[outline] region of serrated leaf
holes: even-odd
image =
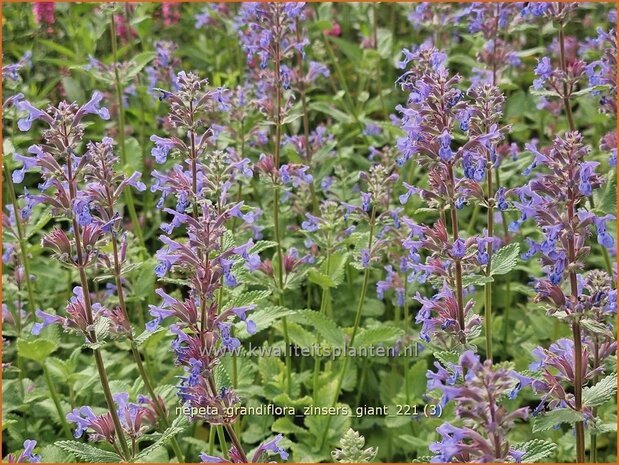
[[[267,249],[277,246],[277,242],[264,240],[263,240],[256,242],[255,245],[250,248],[250,253],[259,253]]]
[[[495,281],[491,276],[488,276],[473,274],[471,275],[467,275],[463,277],[462,283],[463,287],[482,285],[488,283]]]
[[[605,325],[599,322],[589,318],[585,318],[580,321],[581,326],[586,329],[592,333],[608,337],[612,339],[613,337],[613,332]]]
[[[309,310],[301,310],[296,312],[289,320],[307,324],[320,334],[328,343],[334,346],[339,346],[343,345],[344,341],[343,335],[341,330],[333,320],[317,311]]]
[[[557,447],[557,444],[551,442],[538,439],[534,439],[523,443],[515,444],[514,449],[525,453],[522,458],[522,463],[531,463],[538,462],[552,455]]]
[[[338,252],[340,253],[331,254],[328,259],[322,262],[320,268],[320,272],[328,276],[332,279],[336,286],[340,284],[343,280],[345,268],[349,255],[348,253],[344,252]]]
[[[450,366],[457,364],[459,360],[459,356],[458,352],[454,351],[442,351],[434,353],[434,355],[445,368],[449,369]]]
[[[233,297],[226,302],[224,306],[224,310],[231,308],[237,307],[241,307],[256,303],[268,297],[271,293],[271,291],[265,290],[255,290],[253,291],[244,292],[237,296]]]
[[[94,325],[95,334],[98,342],[103,342],[108,336],[111,325],[111,320],[100,315]]]
[[[215,383],[218,389],[222,387],[232,387],[232,382],[230,376],[226,369],[222,364],[218,364],[215,368],[213,373],[214,375]]]
[[[134,459],[135,462],[139,462],[153,452],[158,448],[165,445],[172,437],[184,431],[189,425],[188,421],[185,416],[178,416],[172,423],[170,427],[166,429],[156,441],[151,445],[146,448],[137,455]]]
[[[139,347],[145,343],[148,339],[154,335],[163,331],[165,331],[165,328],[161,327],[159,327],[153,331],[144,330],[141,334],[134,339],[134,343]]]
[[[616,177],[613,175],[611,175],[607,182],[606,186],[603,192],[599,192],[599,198],[597,198],[596,206],[596,210],[598,210],[603,214],[615,214],[617,210],[617,186]]]
[[[573,424],[584,419],[583,413],[567,408],[560,408],[547,412],[544,414],[537,417],[536,418],[533,425],[533,433],[549,430],[563,423]]]
[[[295,313],[295,311],[284,307],[276,306],[271,306],[251,312],[249,318],[256,323],[256,332],[262,331],[271,327],[276,321],[285,316],[290,315]],[[246,326],[244,322],[239,322],[236,326],[236,332],[235,336],[240,339],[246,339],[250,336],[246,330]]]
[[[57,344],[51,340],[39,338],[35,340],[30,340],[18,339],[17,344],[17,351],[19,355],[25,358],[39,362],[43,362],[46,358],[58,348]]]
[[[383,326],[367,329],[361,332],[355,339],[353,346],[358,348],[361,347],[370,347],[379,344],[383,344],[387,345],[395,340],[402,333],[401,329],[393,326],[383,325]]]
[[[318,285],[323,289],[328,288],[332,288],[336,287],[335,281],[329,276],[314,269],[310,269],[308,273],[308,277],[309,281]]]
[[[614,400],[617,389],[617,374],[615,373],[602,378],[597,384],[591,387],[586,387],[583,391],[583,404],[590,407],[599,406],[612,399]]]
[[[74,441],[58,441],[54,445],[86,462],[95,463],[117,463],[121,461],[121,458],[115,453],[103,450],[86,443]]]
[[[496,275],[502,275],[508,273],[516,266],[520,248],[519,244],[515,243],[512,243],[498,250],[496,254],[492,257],[491,276]]]
[[[43,229],[49,222],[53,216],[50,209],[46,209],[39,217],[36,222],[32,227],[27,229],[26,239],[30,238],[39,231]]]
[[[153,52],[142,52],[134,57],[131,61],[127,71],[124,77],[126,81],[127,81],[136,76],[149,62],[155,58],[156,54]]]

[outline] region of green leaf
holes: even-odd
[[[30,340],[18,339],[17,344],[17,351],[19,355],[25,358],[39,362],[43,362],[46,358],[58,348],[57,344],[51,340],[39,338],[35,340]]]
[[[515,243],[512,243],[498,250],[496,254],[492,257],[491,276],[496,275],[502,275],[508,273],[516,266],[520,248],[519,244]]]
[[[278,242],[263,240],[255,243],[255,245],[250,248],[250,253],[260,253],[265,250],[271,248],[276,247]]]
[[[166,329],[162,327],[158,327],[156,330],[152,331],[145,330],[138,336],[133,340],[138,347],[144,344],[150,337],[165,330]]]
[[[308,273],[308,277],[309,281],[314,283],[318,285],[323,289],[328,288],[332,288],[336,287],[335,281],[329,276],[314,269],[310,269]]]
[[[552,455],[557,447],[555,443],[538,439],[533,439],[533,440],[517,444],[514,447],[515,450],[524,451],[524,454],[522,458],[522,463],[531,463],[538,462]]]
[[[609,178],[603,191],[598,190],[596,197],[596,210],[599,210],[603,214],[614,214],[617,210],[617,185],[616,178],[613,174]]]
[[[150,61],[154,59],[156,55],[155,52],[144,52],[137,55],[132,59],[129,67],[124,77],[127,81],[136,76]]]
[[[555,91],[543,90],[535,90],[531,89],[530,92],[531,95],[546,97],[559,97],[558,93]]]
[[[495,281],[491,276],[486,276],[475,274],[467,275],[463,277],[462,283],[463,287],[482,285],[488,283]]]
[[[323,113],[332,117],[336,120],[344,124],[350,124],[354,121],[348,114],[341,111],[337,109],[332,105],[331,105],[326,102],[312,102],[309,106],[310,109]]]
[[[264,308],[251,312],[251,313],[249,318],[256,323],[256,331],[259,332],[269,328],[273,325],[274,322],[285,316],[290,315],[295,313],[295,311],[284,307],[276,306],[272,306]],[[241,339],[247,339],[250,335],[246,332],[245,322],[239,322],[236,326],[236,332],[235,336]]]
[[[36,233],[45,227],[49,222],[53,216],[50,209],[46,209],[40,216],[37,221],[32,227],[27,230],[26,239],[30,238]]]
[[[583,327],[592,333],[608,337],[612,339],[614,335],[612,331],[604,324],[589,318],[583,318],[580,322]]]
[[[401,335],[402,331],[401,329],[393,326],[385,325],[364,330],[356,337],[353,346],[358,348],[361,347],[370,347],[382,343],[386,345],[394,340]]]
[[[179,416],[173,421],[171,426],[165,430],[157,440],[151,445],[146,448],[137,455],[134,459],[135,462],[139,462],[145,457],[151,454],[158,448],[165,445],[172,437],[184,431],[189,425],[189,423],[185,416]]]
[[[312,310],[301,310],[296,312],[290,320],[309,325],[316,331],[330,344],[334,346],[341,346],[344,342],[343,334],[334,321],[319,312]]]
[[[533,426],[533,433],[544,431],[547,431],[562,423],[566,423],[573,424],[584,419],[583,413],[567,408],[560,408],[545,413],[544,415],[536,417]]]
[[[341,252],[330,255],[329,259],[323,261],[320,267],[320,272],[330,277],[336,286],[342,283],[344,276],[345,266],[348,260],[349,254],[345,252]]]
[[[41,39],[37,42],[44,45],[50,49],[55,51],[62,55],[63,55],[73,60],[76,58],[75,53],[70,49],[56,42],[49,40]]]
[[[115,453],[103,450],[83,442],[71,441],[58,441],[54,445],[86,462],[95,463],[117,463],[121,461],[121,458]]]
[[[589,87],[576,91],[571,94],[573,96],[579,96],[589,94],[596,91],[607,91],[609,87],[608,85],[597,85],[595,86]]]
[[[605,377],[592,387],[586,387],[583,391],[583,404],[590,407],[593,407],[601,405],[610,400],[615,398],[615,396],[617,389],[617,374],[615,373]]]
[[[226,302],[224,306],[224,310],[231,308],[247,306],[251,304],[254,304],[268,297],[271,293],[271,291],[265,290],[253,290],[255,291],[244,292],[232,298]]]

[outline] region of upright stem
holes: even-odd
[[[224,426],[224,427],[241,458],[244,463],[249,463],[245,453],[240,441],[234,429],[231,424],[227,423]],[[217,396],[218,392],[216,384],[213,375],[209,372],[207,379],[210,388],[213,394],[213,396]]]
[[[315,354],[314,366],[313,379],[313,399],[315,405],[318,401],[318,385],[320,366],[320,358],[318,354]],[[327,304],[327,300],[329,296],[329,290],[326,286],[322,291],[320,311],[320,315],[325,315],[326,311]],[[327,248],[326,265],[326,274],[329,275],[330,273],[330,263],[331,261],[330,248]],[[316,344],[318,344],[320,340],[318,331],[316,337]]]
[[[487,282],[484,287],[485,293],[485,337],[486,359],[492,361],[492,282]],[[486,175],[487,181],[487,200],[488,204],[487,215],[487,222],[488,238],[493,238],[494,234],[494,195],[492,181],[492,163],[488,154]],[[492,260],[493,246],[492,242],[488,242],[487,247],[488,262],[486,266],[486,275],[490,278]]]
[[[71,439],[73,436],[70,428],[67,422],[65,414],[61,404],[60,399],[54,385],[54,381],[52,379],[46,364],[42,363],[43,372],[49,392],[55,407],[58,413],[63,432],[64,432],[65,436]]]
[[[131,351],[139,373],[149,394],[153,401],[161,426],[165,429],[169,428],[170,426],[163,403],[159,396],[155,392],[150,377],[143,363],[138,349],[133,339],[133,335],[131,329],[129,331],[129,338],[131,342]],[[121,270],[120,261],[116,236],[112,233],[112,241],[114,265],[114,274],[119,302],[119,306],[126,320],[129,321],[128,313],[126,307],[124,293],[121,280]],[[171,445],[180,464],[184,462],[184,458],[177,440],[174,435],[171,439]]]
[[[33,287],[30,277],[31,276],[30,271],[29,259],[27,249],[27,244],[16,194],[14,185],[12,179],[12,174],[8,168],[6,161],[4,163],[4,172],[10,198],[13,208],[15,219],[21,258],[24,269],[26,287],[28,295],[28,306],[33,318],[35,317],[36,305]],[[18,315],[19,320],[22,315]],[[19,314],[19,308],[17,313]]]
[[[305,71],[303,57],[301,53],[297,53],[298,60],[297,64],[300,77],[299,82],[299,93],[301,98],[303,127],[305,146],[305,156],[307,164],[311,166],[312,155],[312,148],[310,144],[310,131],[309,112],[307,102],[305,79]],[[312,204],[312,209],[314,214],[318,214],[318,201],[313,181],[309,184]],[[301,26],[299,21],[297,20],[296,32],[299,43],[301,42]]]
[[[111,391],[107,374],[100,349],[95,347],[93,350],[97,369],[107,406],[112,419],[118,440],[125,459],[129,461],[132,457],[129,450],[121,423],[120,422]],[[77,259],[77,264],[84,300],[84,304],[87,322],[89,327],[92,328],[94,324],[92,305],[88,280],[84,267],[85,265],[81,240],[81,229],[74,214],[71,219],[74,236]],[[73,202],[76,197],[76,182],[73,175],[73,163],[71,151],[67,149],[67,176],[68,180],[70,201]],[[97,344],[97,337],[95,331],[91,329],[89,332],[89,339],[93,344]],[[64,143],[65,147],[69,147],[68,136],[65,128]]]
[[[575,131],[576,129],[570,100],[570,96],[568,92],[567,83],[563,82],[563,102],[566,113],[567,118],[570,131]],[[560,55],[560,65],[563,72],[566,73],[567,71],[567,66],[565,52],[565,48],[564,25],[562,21],[559,24],[559,33]]]
[[[458,321],[462,332],[465,330],[465,324],[463,300],[462,277],[462,267],[460,259],[455,259],[456,297],[457,295],[458,313]],[[459,237],[457,211],[453,199],[450,199],[450,206],[451,222],[453,241],[455,242]],[[455,180],[453,170],[453,165],[449,164],[448,169],[449,181],[451,186],[455,186]]]
[[[575,319],[572,323],[572,330],[574,342],[574,398],[575,408],[578,412],[582,412],[582,391],[583,387],[582,370],[583,366],[582,353],[582,341],[580,323],[578,319],[578,315],[574,314]],[[573,267],[575,260],[575,239],[572,231],[568,237],[568,247],[569,273],[572,307],[575,311],[578,301],[578,287],[576,271]],[[576,435],[576,446],[577,454],[576,461],[582,464],[585,460],[585,451],[584,424],[581,420],[575,423]],[[570,193],[570,198],[567,205],[568,213],[568,222],[571,228],[573,223],[574,213],[574,203],[572,191]]]
[[[350,340],[348,346],[352,347],[360,324],[361,314],[368,287],[370,268],[369,263],[364,272],[363,282],[357,306],[355,320]],[[348,367],[349,357],[344,356],[342,368],[337,383],[334,396],[331,407],[335,407],[337,403],[344,378]],[[371,255],[372,244],[373,244],[376,213],[374,205],[372,207],[370,222],[370,227],[368,243],[368,248]],[[320,451],[323,448],[327,439],[329,428],[332,416],[327,416],[327,423],[324,429],[320,444]]]
[[[598,456],[597,449],[597,436],[592,429],[590,439],[590,461],[593,463],[597,463]],[[594,336],[594,350],[593,371],[600,367],[600,361],[599,352],[600,348],[598,338],[597,336]],[[597,417],[598,408],[593,406],[592,411],[592,415],[594,418]],[[599,376],[596,375],[593,380],[594,386],[599,380]]]
[[[383,115],[386,115],[386,109],[382,89],[381,59],[378,53],[378,41],[377,32],[378,28],[377,9],[377,3],[372,2],[372,39],[374,48],[377,52],[376,80],[377,88],[382,111]]]
[[[281,57],[279,40],[275,39],[274,44],[275,49],[274,58],[275,66],[274,70],[275,74],[275,89],[276,93],[275,118],[276,116],[274,149],[275,167],[279,170],[280,162],[280,153],[282,122],[281,119],[282,97],[282,89],[280,73],[280,65]],[[277,273],[277,282],[279,290],[278,300],[280,306],[283,306],[284,285],[283,280],[283,266],[284,268],[279,219],[279,209],[280,199],[279,186],[274,183],[273,190],[273,210],[274,232],[276,244],[276,251],[278,260]],[[283,316],[282,323],[285,347],[285,358],[287,377],[287,391],[290,396],[292,392],[292,380],[291,376],[292,368],[292,364],[291,357],[289,352],[290,342],[288,331],[287,319]]]
[[[114,19],[112,15],[110,23],[111,39],[114,71],[115,87],[118,112],[118,134],[120,149],[120,157],[122,169],[126,168],[127,158],[125,139],[125,118],[122,97],[123,91],[118,69],[116,30]],[[137,213],[132,193],[130,189],[126,189],[124,193],[125,200],[135,233],[141,248],[142,255],[146,249],[142,230]]]

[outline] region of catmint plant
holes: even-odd
[[[51,106],[44,111],[38,109],[25,99],[16,104],[16,108],[25,115],[18,120],[18,126],[21,131],[29,131],[33,123],[39,120],[49,127],[43,133],[43,144],[30,146],[28,152],[33,155],[21,158],[24,170],[39,169],[43,182],[39,186],[40,194],[32,196],[34,204],[41,203],[48,205],[59,219],[70,223],[69,232],[58,227],[43,239],[42,245],[52,248],[65,265],[77,270],[81,285],[74,288],[74,295],[66,308],[67,317],[52,315],[38,310],[37,315],[44,320],[42,326],[52,323],[61,323],[67,328],[73,328],[84,336],[86,342],[92,349],[105,398],[117,436],[121,456],[129,459],[131,455],[115,408],[99,343],[100,327],[99,323],[106,310],[98,303],[92,301],[87,271],[97,258],[98,243],[109,224],[98,222],[91,216],[88,196],[84,195],[84,169],[89,161],[89,155],[78,156],[84,133],[84,117],[92,113],[104,120],[109,119],[109,111],[100,105],[103,96],[96,91],[90,100],[81,107],[74,103],[61,102],[57,107]],[[41,326],[35,325],[32,330],[36,335]]]
[[[497,122],[500,116],[501,95],[490,87],[470,91],[479,106],[470,107],[464,100],[464,92],[457,87],[460,80],[458,75],[450,77],[445,66],[446,55],[431,47],[425,45],[414,51],[404,50],[404,59],[398,64],[402,69],[412,62],[412,67],[401,76],[399,81],[403,89],[410,93],[407,105],[396,108],[402,115],[400,125],[405,134],[396,142],[400,152],[399,163],[403,164],[413,156],[417,156],[417,163],[428,170],[429,190],[402,183],[406,191],[399,199],[405,205],[412,195],[417,195],[439,213],[439,221],[432,227],[412,225],[409,236],[402,244],[409,252],[409,279],[424,282],[430,274],[439,277],[438,287],[443,289],[432,301],[454,302],[443,307],[438,320],[432,319],[432,303],[418,296],[424,310],[417,314],[417,322],[428,321],[422,333],[427,342],[437,325],[455,336],[455,340],[464,344],[481,321],[470,313],[473,301],[465,302],[464,287],[465,267],[469,261],[474,266],[485,266],[484,274],[490,279],[488,266],[494,242],[491,228],[487,237],[462,239],[457,213],[470,200],[485,202],[490,212],[497,203],[491,181],[486,195],[481,183],[492,166],[496,145],[502,138]],[[456,151],[452,148],[457,128],[467,132],[468,138]],[[425,249],[432,253],[424,263],[419,252]],[[464,178],[456,178],[456,169],[462,166]],[[451,238],[448,232],[447,211],[450,220]],[[489,342],[492,336],[488,327],[486,337]],[[487,356],[491,357],[490,344],[487,344]],[[476,115],[472,127],[470,117]]]
[[[518,420],[527,420],[530,408],[524,407],[511,411],[503,405],[507,397],[513,398],[517,393],[520,381],[519,375],[506,368],[492,366],[492,362],[488,360],[482,363],[477,355],[470,351],[466,351],[461,355],[457,364],[453,364],[446,368],[436,361],[437,372],[428,372],[428,389],[442,391],[442,406],[451,401],[455,403],[455,416],[462,422],[462,426],[457,426],[447,422],[436,428],[441,440],[430,445],[430,450],[435,454],[431,462],[521,462],[524,452],[513,447],[509,442],[508,435]]]
[[[607,231],[607,222],[614,218],[610,215],[600,216],[585,208],[585,202],[592,192],[603,184],[603,178],[594,171],[598,163],[587,160],[588,148],[584,145],[581,133],[569,132],[562,136],[557,136],[550,148],[541,151],[531,145],[526,148],[534,154],[533,167],[543,167],[548,170],[540,173],[527,185],[515,190],[520,200],[513,203],[522,215],[512,226],[516,227],[529,219],[534,220],[543,233],[543,240],[539,242],[528,239],[529,249],[523,258],[529,258],[539,254],[547,276],[536,280],[537,299],[549,302],[548,312],[570,325],[572,330],[571,348],[568,348],[572,362],[574,375],[572,381],[574,396],[571,408],[579,414],[583,414],[583,389],[590,379],[585,371],[588,365],[588,352],[584,348],[583,324],[586,325],[585,309],[580,303],[582,296],[582,286],[578,283],[584,267],[584,260],[592,248],[587,243],[587,239],[594,230],[598,243],[606,248],[614,248],[614,239]],[[578,460],[584,460],[584,417],[575,422],[577,453]]]

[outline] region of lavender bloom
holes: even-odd
[[[288,452],[278,444],[285,438],[280,434],[275,437],[269,440],[262,443],[257,449],[254,454],[252,458],[252,462],[257,462],[268,452],[274,453],[279,455],[282,460],[287,460],[289,456]]]
[[[441,436],[441,440],[430,445],[430,450],[435,454],[433,462],[502,462],[511,460],[518,461],[523,453],[511,447],[507,437],[509,431],[513,429],[517,420],[527,420],[529,407],[520,408],[511,412],[503,405],[499,403],[501,399],[512,393],[513,389],[521,380],[521,376],[504,368],[494,368],[489,360],[482,363],[477,355],[470,351],[466,351],[460,357],[458,364],[444,368],[438,362],[434,365],[439,369],[436,373],[428,371],[428,389],[437,389],[443,392],[442,404],[452,400],[456,407],[456,417],[462,421],[463,427],[457,427],[445,422],[436,430]]]
[[[37,440],[25,440],[23,444],[24,449],[17,458],[16,455],[12,453],[7,455],[6,459],[8,463],[40,463],[42,459],[40,455],[36,455],[33,453],[35,448],[37,444]]]
[[[25,100],[21,100],[15,103],[16,110],[23,111],[29,112],[27,118],[22,118],[18,120],[18,127],[21,131],[25,132],[30,130],[33,121],[43,118],[46,119],[46,113],[38,109],[32,105],[29,101]]]
[[[157,163],[162,164],[166,162],[169,152],[176,146],[175,142],[171,139],[163,138],[153,135],[150,138],[151,141],[155,143],[155,147],[152,149],[151,154],[155,159]]]

